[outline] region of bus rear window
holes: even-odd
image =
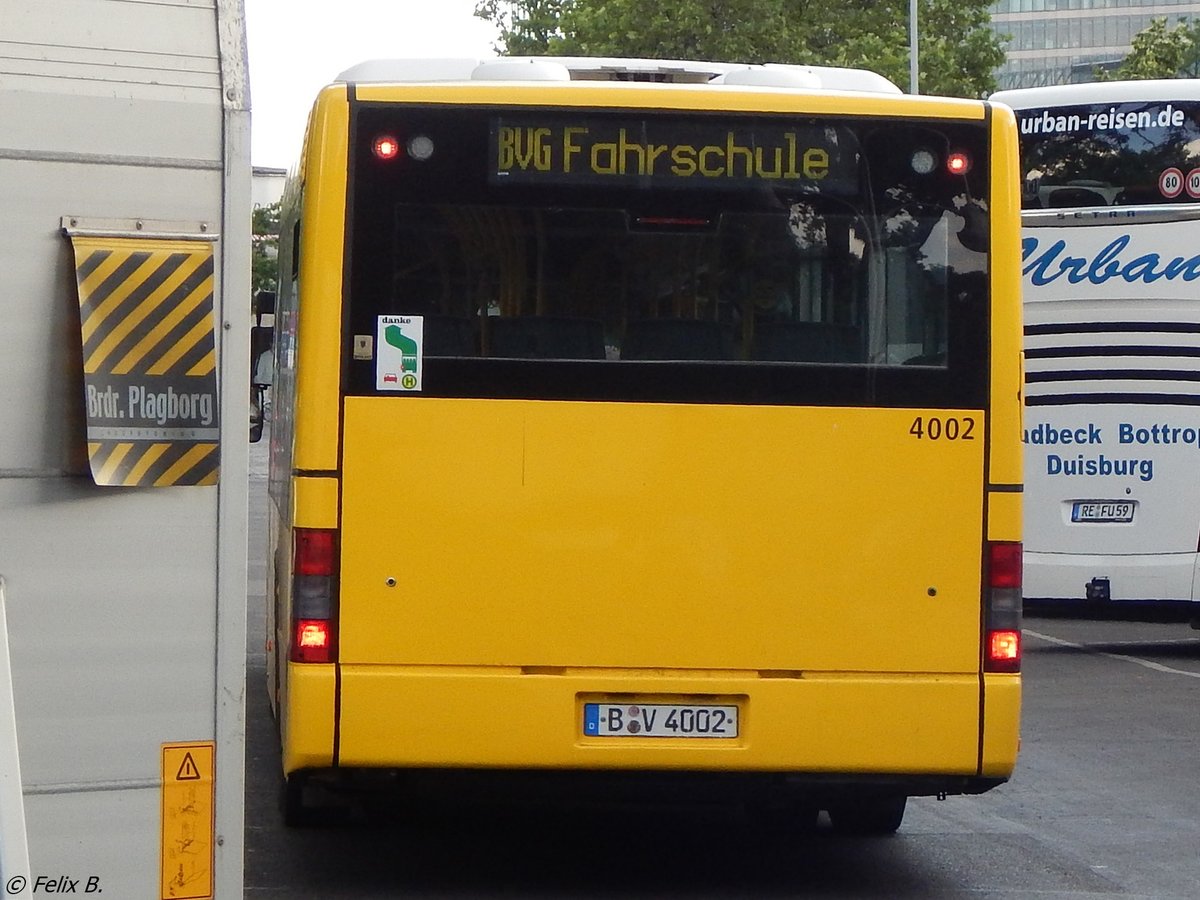
[[[1045,209],[1197,202],[1200,196],[1200,104],[1195,101],[1142,101],[1028,109],[1017,112],[1021,137],[1023,186],[1022,204],[1025,209]]]
[[[420,320],[427,374],[421,393],[452,396],[523,396],[539,390],[600,398],[750,402],[812,402],[813,390],[796,390],[801,383],[841,384],[860,376],[816,369],[901,370],[906,384],[923,370],[949,390],[956,355],[977,353],[986,321],[988,228],[985,133],[981,126],[947,125],[934,128],[865,122],[849,124],[775,118],[686,120],[632,114],[496,112],[378,106],[359,109],[351,243],[349,391],[369,393],[379,387],[369,363],[353,350],[377,335],[382,316]],[[556,364],[536,388],[535,364]]]

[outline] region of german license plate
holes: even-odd
[[[737,738],[739,734],[739,710],[736,704],[649,704],[585,703],[584,708],[584,735],[592,737],[726,738]]]
[[[1133,521],[1135,506],[1134,501],[1077,501],[1073,503],[1071,522],[1129,523]]]

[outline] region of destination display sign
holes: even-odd
[[[542,184],[660,188],[745,189],[752,185],[770,185],[796,191],[845,194],[856,192],[858,177],[858,149],[852,133],[844,128],[764,122],[743,123],[682,121],[662,118],[581,117],[577,119],[526,114],[493,118],[490,129],[492,166],[488,179],[494,184]]]

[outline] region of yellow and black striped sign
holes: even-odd
[[[214,289],[213,247],[208,241],[73,235],[82,337],[88,448],[93,478],[97,484],[129,486],[215,485],[219,470],[219,431],[213,303]]]

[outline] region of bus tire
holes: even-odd
[[[903,795],[897,796],[875,796],[848,799],[830,806],[828,812],[834,831],[843,834],[870,836],[888,835],[894,833],[901,825],[905,811],[907,798]]]
[[[785,836],[806,834],[816,832],[820,810],[814,804],[800,802],[754,804],[748,811],[752,822],[772,833]]]
[[[287,827],[298,828],[312,827],[321,823],[322,819],[318,809],[306,800],[309,779],[306,772],[295,772],[288,776],[280,776],[279,806],[283,821]]]

